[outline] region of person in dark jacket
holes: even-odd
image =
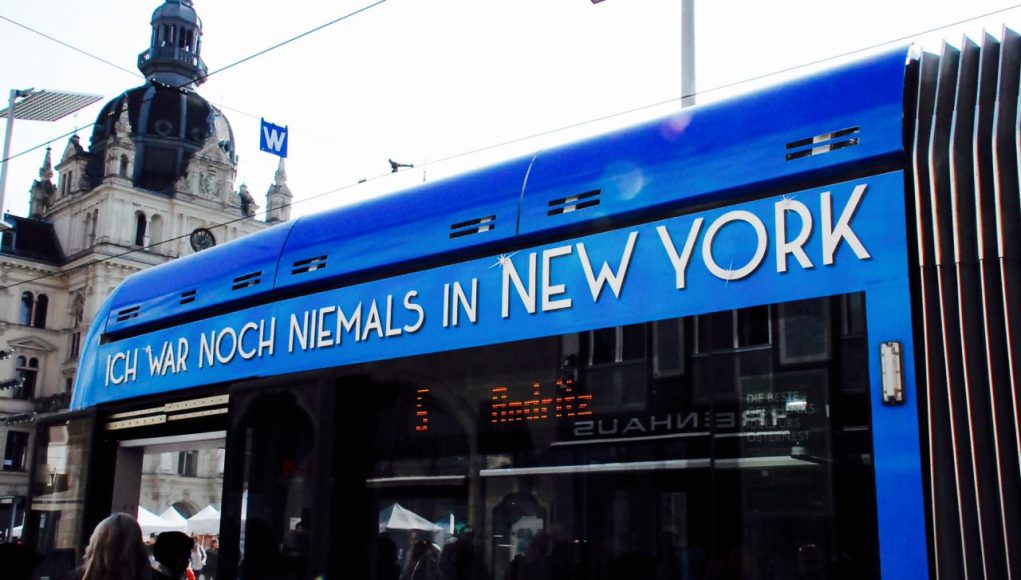
[[[181,532],[172,531],[159,534],[153,547],[153,555],[154,559],[152,576],[152,580],[180,580],[185,577],[190,561],[194,540],[186,534]]]
[[[13,580],[27,580],[31,579],[35,569],[41,561],[42,557],[31,549],[21,544],[9,543],[0,543],[0,562],[4,562],[2,568],[4,573]]]

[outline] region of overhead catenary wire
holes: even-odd
[[[136,79],[145,80],[145,77],[136,70],[131,70],[84,49],[3,15],[0,15],[0,19],[44,38],[80,54],[123,72]],[[43,143],[18,154],[20,155],[33,151],[64,137],[69,137],[83,128],[78,126],[74,132],[68,133],[50,139]],[[254,119],[259,119],[260,117],[249,112],[225,105],[221,102],[216,104],[220,108]],[[340,145],[327,138],[300,129],[296,130],[290,129],[294,132],[313,137],[321,141]],[[279,45],[291,42],[334,23],[331,21],[290,39]],[[271,49],[263,49],[262,53],[267,52]],[[14,159],[17,155],[12,155],[9,159]],[[253,56],[245,57],[250,60]],[[242,61],[238,61],[235,66]]]
[[[796,65],[681,95],[676,97],[589,119],[466,151],[433,160],[421,166],[434,165],[537,138],[679,102],[694,97],[706,95],[773,77],[782,75],[855,55],[991,17],[1021,8],[1020,3],[995,10],[860,48]],[[322,24],[208,73],[200,78],[203,80],[289,44],[386,2],[386,0],[380,0]],[[44,33],[0,15],[1,19],[31,31],[75,51],[137,77],[136,73]],[[8,161],[50,145],[56,141],[73,135],[96,124],[95,122],[52,138],[1,160]],[[254,118],[252,114],[234,108],[224,107],[229,110]],[[187,85],[175,87],[181,89]]]
[[[214,75],[221,73],[299,40],[324,29],[344,21],[385,3],[388,0],[377,0],[371,4],[364,6],[291,37],[287,39],[202,75],[195,82],[202,82]],[[31,31],[70,49],[123,71],[129,72],[134,76],[141,76],[118,65],[100,57],[17,22],[7,17],[0,15],[1,19]],[[2,159],[0,162],[6,162],[50,145],[56,141],[76,134],[80,131],[95,126],[100,120],[86,125],[77,127],[72,131],[59,135],[39,144]],[[171,85],[167,88],[182,90],[193,83],[189,82],[179,85]],[[142,102],[146,102],[155,97],[147,97]]]
[[[693,96],[700,96],[776,76],[793,72],[828,62],[845,58],[944,30],[1021,8],[1020,3],[1005,8],[960,20],[879,43],[733,82],[658,102],[517,138],[433,160],[420,166],[422,169],[483,152],[599,122],[678,102]],[[136,252],[148,250],[186,238],[190,233],[175,237],[148,245],[130,249],[120,253],[92,260],[69,269],[46,274],[0,287],[4,290],[75,271],[95,264],[113,260]],[[379,180],[391,175],[390,171],[352,183],[341,185],[284,205],[266,209],[256,214],[262,216],[273,210],[288,208],[332,194]],[[386,1],[380,0],[373,4],[317,27],[281,43],[209,73],[205,78],[287,44]],[[249,219],[255,216],[242,216],[208,227],[213,230]],[[11,157],[15,157],[49,144],[61,136]]]

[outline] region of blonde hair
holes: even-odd
[[[137,580],[146,579],[151,576],[151,568],[139,525],[131,515],[118,513],[108,517],[98,524],[92,534],[84,557],[82,580]]]

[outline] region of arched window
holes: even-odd
[[[98,227],[99,210],[97,209],[92,212],[91,227],[89,234],[90,239],[90,243],[95,243],[96,238],[96,234]]]
[[[26,399],[30,399],[34,396],[39,367],[39,362],[37,358],[26,359],[24,356],[19,356],[16,360],[16,376],[25,380],[20,388],[15,391],[15,398]]]
[[[85,303],[85,296],[83,291],[79,291],[74,294],[72,301],[72,327],[77,327],[81,325],[84,319]]]
[[[20,306],[19,319],[19,324],[26,326],[33,326],[39,328],[45,328],[48,305],[48,297],[43,294],[35,295],[31,292],[26,291],[22,293]]]
[[[136,230],[134,244],[140,246],[145,245],[145,241],[147,225],[147,220],[145,214],[139,211],[140,212],[136,212]]]
[[[27,291],[22,293],[19,320],[19,324],[27,326],[31,325],[32,317],[32,311],[34,304],[34,295],[30,292]]]
[[[39,328],[45,328],[48,305],[48,297],[43,294],[39,294],[36,298],[33,317],[33,322],[32,326]]]
[[[118,176],[123,177],[127,177],[129,162],[128,156],[126,154],[122,154],[120,157]]]
[[[83,236],[83,247],[88,248],[91,244],[89,238],[89,233],[91,230],[91,222],[92,218],[91,213],[87,213],[84,219]]]
[[[162,227],[163,229],[162,218],[158,215],[154,214],[150,220],[149,231],[150,244],[156,244],[162,241]]]

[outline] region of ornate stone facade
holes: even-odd
[[[0,387],[0,452],[5,461],[0,472],[0,497],[26,495],[32,436],[37,415],[67,407],[84,337],[101,303],[131,274],[195,251],[189,243],[189,234],[199,228],[211,231],[217,244],[259,231],[289,217],[290,190],[280,193],[282,165],[266,203],[274,210],[266,221],[257,220],[257,206],[244,185],[236,191],[237,159],[230,125],[222,113],[194,91],[206,73],[200,54],[201,24],[189,0],[168,0],[154,12],[152,46],[139,56],[139,66],[149,81],[114,98],[101,111],[87,149],[77,135],[69,139],[55,168],[48,149],[37,179],[30,187],[30,217],[4,216],[0,264],[0,361]],[[10,382],[17,378],[26,379],[20,387]]]

